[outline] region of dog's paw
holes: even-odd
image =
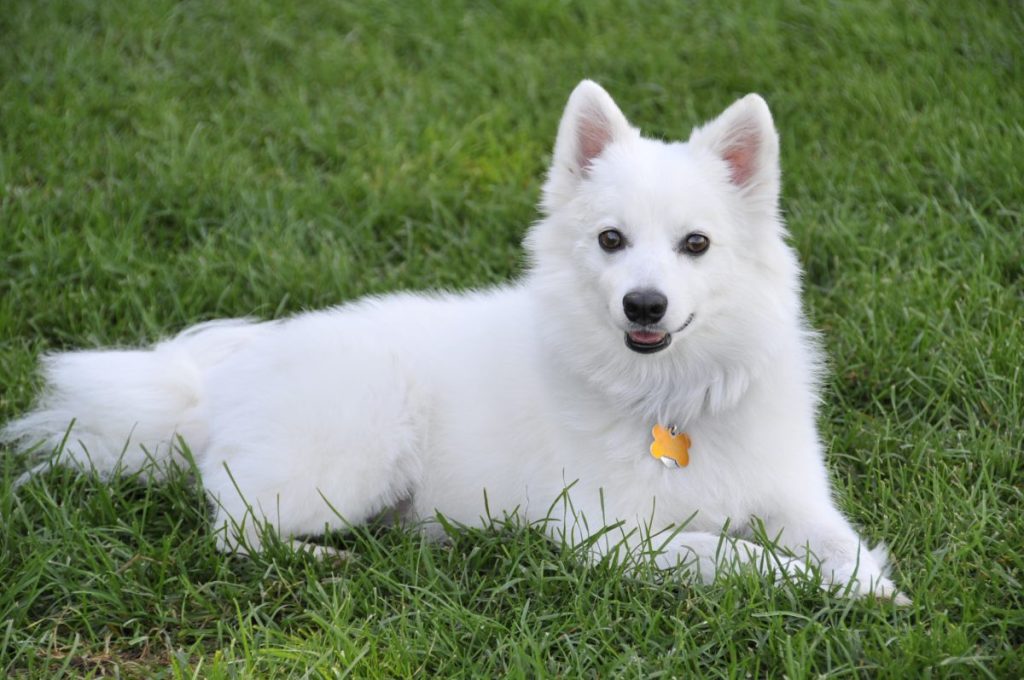
[[[905,607],[912,604],[912,600],[906,595],[898,590],[891,580],[887,578],[882,579],[860,594],[865,597],[872,597],[876,599],[891,601],[895,606]]]
[[[353,552],[295,539],[288,542],[292,549],[298,552],[302,552],[310,555],[320,560],[339,562],[343,562],[351,560],[354,556]]]
[[[912,600],[898,589],[892,581],[879,573],[865,574],[858,573],[848,574],[833,574],[832,578],[823,580],[821,587],[856,598],[871,598],[890,601],[897,606],[904,607],[912,604]]]
[[[894,605],[901,607],[908,607],[912,605],[913,601],[908,596],[901,592],[896,591],[894,595],[891,599]]]

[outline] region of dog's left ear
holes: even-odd
[[[598,84],[589,80],[583,80],[576,87],[570,96],[560,123],[551,166],[543,191],[542,206],[546,213],[550,214],[571,199],[580,182],[588,175],[592,164],[612,143],[639,137],[639,132],[630,126],[626,118],[608,93]]]
[[[777,209],[780,187],[779,148],[778,137],[770,111],[764,99],[756,94],[749,94],[731,105],[717,118],[703,126],[694,130],[688,142],[694,147],[706,150],[726,164],[729,181],[736,187],[751,209],[758,211],[768,211],[774,214]]]

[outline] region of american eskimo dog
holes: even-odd
[[[748,94],[681,144],[642,138],[601,86],[583,80],[571,95],[561,121],[541,201],[542,216],[524,239],[529,263],[521,279],[503,287],[460,294],[394,294],[266,323],[237,320],[200,324],[148,349],[61,353],[43,359],[47,387],[35,410],[5,427],[4,437],[26,449],[40,443],[66,463],[104,472],[139,469],[147,459],[175,460],[186,441],[212,501],[223,550],[258,550],[267,524],[287,540],[364,522],[389,509],[429,530],[436,515],[470,525],[507,513],[544,524],[550,534],[592,554],[643,552],[664,567],[687,566],[708,581],[727,564],[796,573],[813,564],[828,584],[845,585],[851,593],[903,599],[886,576],[884,550],[869,549],[834,503],[816,425],[818,348],[801,312],[799,267],[779,214],[779,145],[770,111],[761,97]],[[757,529],[775,540],[780,551],[769,554],[753,539]]]

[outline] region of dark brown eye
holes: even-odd
[[[601,232],[598,237],[599,244],[604,251],[613,252],[619,250],[625,246],[625,238],[617,229],[608,229]]]
[[[710,245],[710,239],[704,234],[698,232],[694,232],[687,235],[683,240],[681,244],[681,250],[687,254],[696,255],[700,255],[707,251]]]

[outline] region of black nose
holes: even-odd
[[[630,321],[644,325],[654,324],[661,320],[667,310],[668,300],[660,291],[650,290],[633,291],[625,295],[623,299],[623,309],[626,316]]]

